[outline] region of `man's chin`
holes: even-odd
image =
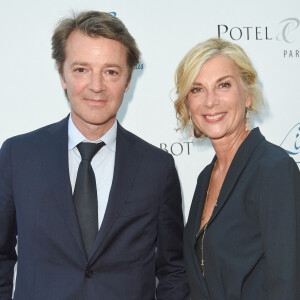
[[[100,117],[92,118],[94,117],[86,118],[81,118],[81,122],[79,123],[83,123],[85,126],[100,127],[108,127],[112,126],[116,119],[116,115],[106,118],[98,118]]]

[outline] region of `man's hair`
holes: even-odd
[[[70,35],[74,30],[78,30],[83,33],[91,37],[103,37],[117,41],[124,45],[127,51],[127,61],[129,72],[129,76],[128,81],[129,81],[134,67],[138,64],[140,57],[140,52],[136,44],[135,40],[131,35],[121,20],[109,13],[94,11],[88,11],[77,14],[74,13],[72,17],[60,20],[56,28],[52,37],[52,57],[59,65],[59,72],[63,75],[63,67],[66,57],[66,47],[67,41]]]

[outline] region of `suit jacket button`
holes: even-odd
[[[90,270],[88,270],[85,272],[85,275],[87,278],[91,278],[93,276],[94,272]]]

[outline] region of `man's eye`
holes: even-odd
[[[114,76],[119,75],[117,74],[119,73],[114,70],[107,70],[106,73],[111,76]]]
[[[85,71],[85,69],[83,68],[77,68],[76,67],[75,72],[77,72],[81,73]]]

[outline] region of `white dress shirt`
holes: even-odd
[[[73,193],[74,189],[79,165],[81,161],[81,156],[76,146],[82,142],[98,143],[102,141],[106,144],[96,153],[91,162],[91,165],[94,171],[96,181],[98,204],[98,223],[100,228],[102,223],[107,205],[113,177],[115,160],[116,142],[117,126],[117,122],[115,121],[114,125],[99,139],[95,141],[89,141],[84,137],[74,124],[70,114],[68,126],[68,148],[69,170],[70,179]]]

